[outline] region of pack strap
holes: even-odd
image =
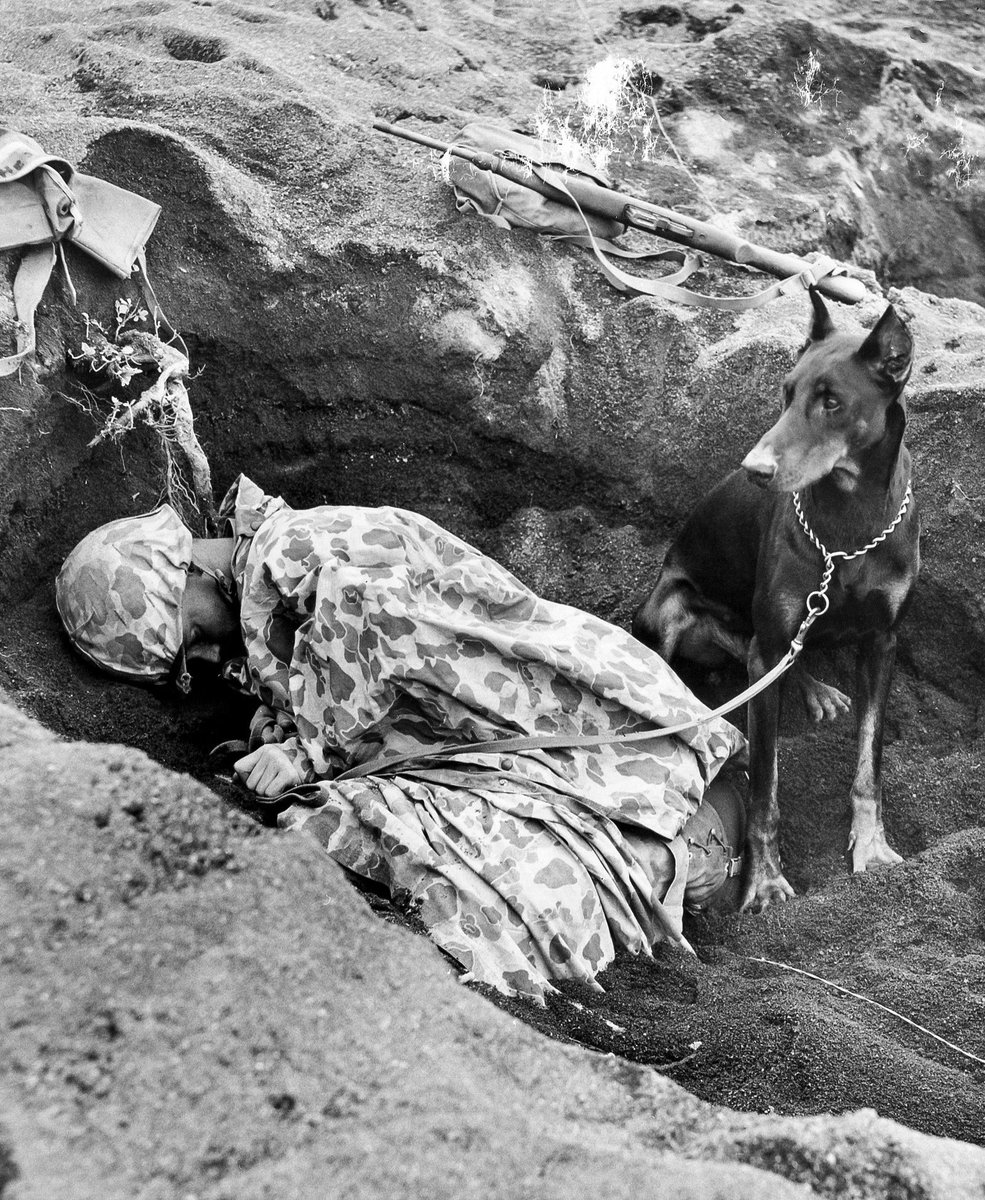
[[[36,346],[35,313],[50,279],[57,255],[55,241],[26,249],[18,266],[13,285],[13,300],[15,315],[16,353],[0,358],[0,377],[13,375],[34,352]]]
[[[182,337],[173,327],[160,305],[148,274],[145,251],[142,246],[136,253],[132,272],[137,281],[154,324],[157,335],[170,344],[178,346],[186,358],[190,359],[190,353]]]
[[[789,277],[751,295],[731,297],[710,296],[680,286],[681,282],[702,264],[701,256],[691,251],[688,256],[696,263],[685,275],[643,278],[624,271],[606,257],[606,249],[595,235],[587,218],[577,200],[565,184],[563,175],[552,168],[537,165],[533,169],[539,178],[563,194],[577,211],[585,224],[587,244],[594,254],[603,274],[611,284],[621,291],[663,299],[690,306],[708,308],[720,311],[742,312],[761,307],[782,295],[814,287],[820,279],[844,269],[832,258],[819,256],[809,269]]]
[[[32,218],[27,225],[16,219],[9,223],[21,238],[24,251],[15,276],[12,291],[15,319],[15,353],[0,358],[0,378],[14,374],[36,349],[35,314],[58,258],[57,246],[79,217],[72,192],[60,173],[47,165],[39,165],[33,172],[33,187],[22,180],[6,184],[13,204],[12,215]],[[3,248],[15,248],[9,237],[2,240]],[[74,288],[68,278],[68,286],[74,302]]]

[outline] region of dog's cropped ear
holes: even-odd
[[[805,349],[811,344],[822,340],[834,332],[835,328],[827,309],[816,287],[810,287],[809,292],[813,312],[811,324]]]
[[[884,386],[898,394],[907,381],[912,367],[913,347],[912,337],[890,304],[857,353],[857,357],[869,367]]]

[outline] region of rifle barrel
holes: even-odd
[[[798,256],[760,246],[712,225],[643,200],[627,197],[616,190],[599,184],[584,175],[557,170],[567,190],[585,212],[616,220],[630,227],[784,278],[811,270],[811,264]],[[562,203],[569,203],[569,197],[546,181],[525,162],[492,153],[441,141],[432,137],[379,120],[372,123],[375,130],[463,158],[482,170],[488,170]],[[848,303],[857,303],[865,297],[867,291],[861,281],[847,276],[827,275],[817,283],[818,290],[833,299]]]

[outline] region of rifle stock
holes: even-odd
[[[580,174],[560,171],[568,195],[554,187],[526,162],[445,142],[383,121],[377,121],[372,124],[375,130],[465,159],[481,170],[489,170],[515,183],[525,186],[561,203],[570,204],[572,196],[584,213],[617,220],[625,225],[781,278],[786,278],[811,271],[813,265],[800,257],[760,246],[710,224],[646,201],[626,196],[614,189],[603,186]],[[847,303],[857,303],[866,296],[865,286],[859,280],[843,275],[826,275],[817,282],[818,290],[828,297]]]

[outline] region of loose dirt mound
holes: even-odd
[[[619,961],[604,977],[605,996],[560,996],[544,1011],[506,1006],[549,1034],[660,1067],[701,1098],[735,1108],[801,1116],[866,1107],[928,1133],[983,1143],[982,1067],[881,1009],[754,959],[782,961],[864,994],[984,1058],[985,943],[980,784],[985,628],[983,617],[983,410],[981,97],[974,18],[963,30],[957,5],[927,24],[916,5],[867,16],[819,4],[808,19],[754,3],[632,6],[589,0],[572,10],[524,4],[336,2],[83,3],[17,5],[0,39],[11,66],[0,116],[85,168],[159,201],[164,211],[150,248],[156,289],[202,373],[189,384],[199,432],[220,486],[242,470],[295,503],[395,503],[423,512],[490,551],[543,593],[624,624],[652,581],[667,540],[691,505],[773,418],[781,380],[803,338],[807,312],[799,295],[738,318],[621,297],[575,252],[460,218],[427,155],[367,132],[374,115],[449,136],[473,114],[526,125],[546,94],[562,105],[605,52],[638,57],[688,175],[669,152],[645,164],[624,139],[611,166],[627,186],[786,250],[824,250],[855,262],[873,287],[872,300],[836,318],[871,326],[883,308],[877,277],[915,334],[909,432],[924,520],[924,576],[903,636],[887,744],[887,827],[906,865],[853,880],[844,865],[853,738],[849,727],[815,731],[791,714],[781,750],[784,861],[801,898],[766,917],[702,917],[689,931],[702,960]],[[148,430],[91,450],[92,422],[63,399],[79,385],[65,358],[82,336],[82,319],[53,284],[40,313],[38,366],[0,384],[0,600],[0,681],[16,704],[67,738],[130,745],[208,785],[228,802],[229,829],[213,814],[182,851],[182,903],[193,955],[209,953],[208,911],[230,844],[258,878],[228,908],[231,929],[277,873],[314,896],[318,871],[299,884],[283,841],[234,814],[243,799],[210,771],[206,749],[242,729],[243,707],[206,687],[186,706],[98,678],[65,651],[51,603],[51,578],[66,550],[95,523],[154,504],[161,476],[158,446]],[[669,1087],[641,1109],[632,1155],[651,1149],[753,1162],[826,1194],[954,1194],[980,1186],[980,1158],[934,1148],[956,1176],[930,1176],[923,1142],[892,1176],[879,1125],[751,1123],[720,1113],[727,1136],[652,1133],[671,1107],[695,1103]],[[57,1109],[43,1135],[67,1146],[66,1112],[88,1136],[120,1108],[153,1113],[176,1077],[169,1034],[147,1035],[148,1080],[123,1093],[93,1034],[59,1041],[59,1021],[87,1022],[90,1002],[67,998],[65,1012],[20,1013],[25,1041],[7,1085],[34,1089],[22,1115]],[[201,1148],[181,1167],[178,1138],[156,1185],[154,1151],[113,1131],[102,1183],[135,1171],[131,1194],[263,1195],[293,1152],[271,1134],[269,1180],[244,1147],[266,1121],[295,1120],[288,1100],[257,1106],[228,1145]],[[72,972],[124,936],[129,914],[145,923],[171,851],[145,847],[103,903],[104,924],[68,958],[63,926],[43,934],[44,993],[69,995]],[[101,777],[118,751],[73,751],[100,779],[83,789],[111,822],[160,788],[161,837],[184,813],[173,775]],[[53,820],[44,826],[73,885],[54,901],[24,865],[37,846],[10,841],[1,852],[27,923],[75,912],[72,838]],[[70,254],[82,308],[104,320],[122,286]],[[324,979],[385,969],[366,924]],[[279,1013],[296,998],[271,968],[228,984],[258,990]],[[610,1099],[624,1115],[656,1076],[625,1064]],[[367,1109],[341,1099],[347,1147],[369,1153]],[[24,1175],[33,1118],[13,1118],[11,1161]],[[865,1179],[850,1176],[846,1146],[857,1136],[879,1164]],[[443,1141],[458,1154],[467,1099],[456,1090]],[[740,274],[714,265],[701,283],[711,291],[749,288]],[[17,735],[39,741],[31,771],[65,754],[20,723]],[[576,1195],[569,1137],[550,1171]],[[711,699],[739,690],[740,677],[692,680]],[[281,912],[249,946],[262,959],[276,943]],[[200,1113],[211,1075],[193,1102],[183,1091],[166,1112]],[[850,687],[849,659],[820,665],[823,677]],[[313,1064],[302,1055],[294,1079],[268,1092],[291,1097]],[[71,784],[60,775],[45,812],[71,802]],[[486,1005],[474,1004],[468,1021],[509,1029]],[[238,1058],[219,1072],[232,1093],[248,1068]],[[19,739],[4,745],[4,759],[26,771]],[[442,969],[421,942],[422,979]],[[195,1054],[215,1058],[203,1020]],[[466,1036],[439,1022],[434,1039]]]

